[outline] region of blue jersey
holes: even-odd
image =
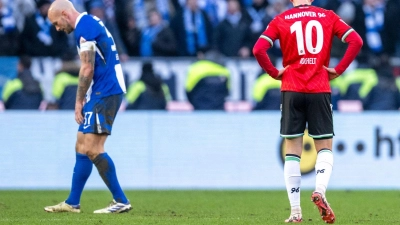
[[[91,86],[86,94],[86,98],[88,102],[91,98],[101,98],[113,95],[125,93],[126,89],[121,65],[119,61],[119,58],[114,41],[111,34],[106,28],[101,20],[95,16],[89,15],[87,13],[83,13],[77,18],[76,27],[74,33],[78,50],[79,53],[80,49],[80,45],[81,41],[93,41],[96,45],[96,54],[95,59],[93,80]]]

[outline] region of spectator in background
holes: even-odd
[[[133,16],[135,20],[136,25],[139,29],[143,29],[148,26],[148,19],[146,13],[148,8],[145,3],[146,3],[145,0],[132,0],[132,6]]]
[[[36,10],[36,5],[34,0],[4,0],[2,1],[10,5],[13,9],[17,27],[20,32],[24,29],[25,18],[29,15],[33,14]]]
[[[400,25],[400,15],[399,17],[400,9],[400,1],[398,0],[388,0],[386,5],[385,14],[385,21],[384,25],[385,41],[384,39],[385,47],[385,51],[389,56],[393,56],[400,57],[400,30],[398,29]]]
[[[24,28],[21,35],[21,54],[29,55],[34,57],[37,56],[42,56],[61,57],[65,51],[68,45],[68,39],[66,34],[62,32],[57,32],[56,30],[47,17],[48,10],[52,1],[50,0],[37,0],[36,3],[37,7],[37,11],[32,15],[27,17],[25,21]]]
[[[117,28],[119,32],[122,43],[125,47],[126,53],[129,56],[138,56],[139,52],[138,48],[140,39],[140,30],[137,26],[137,24],[134,18],[134,13],[132,5],[134,0],[115,0],[114,7],[114,14],[115,14],[114,18]],[[135,34],[134,37],[133,44],[129,43],[132,42],[127,40],[132,37],[129,35],[133,29]],[[126,37],[129,36],[129,38]]]
[[[169,23],[175,12],[181,9],[181,5],[180,1],[176,0],[150,0],[152,1],[146,0],[123,0],[128,2],[126,8],[130,9],[134,13],[131,13],[134,18],[138,28],[143,29],[149,25],[149,19],[147,15],[150,10],[155,10],[159,12],[163,21]]]
[[[266,8],[266,14],[263,20],[264,25],[266,22],[267,24],[274,18],[278,15],[282,13],[286,10],[290,8],[289,1],[287,0],[269,0],[269,4]]]
[[[110,0],[105,1],[101,0],[92,0],[89,4],[89,14],[91,14],[97,17],[102,21],[109,32],[110,32],[117,47],[117,50],[119,54],[119,60],[122,62],[128,60],[128,57],[126,48],[123,42],[114,16],[115,16],[113,9],[114,5],[114,1]]]
[[[87,9],[85,5],[89,3],[92,0],[70,0],[70,2],[72,2],[75,7],[79,12],[83,12],[87,11]]]
[[[342,20],[348,24],[353,24],[354,18],[355,20],[356,8],[356,3],[352,0],[332,0],[326,3],[326,5],[327,9],[335,11],[342,19]],[[331,55],[333,64],[334,63],[338,63],[335,61],[338,61],[342,56],[345,52],[348,46],[339,39],[340,38],[334,37],[332,44]],[[338,81],[334,81],[335,83]]]
[[[357,59],[358,63],[365,67],[369,67],[368,62],[370,57],[376,55],[380,55],[384,52],[383,31],[384,23],[385,15],[384,17],[385,4],[384,0],[363,0],[363,4],[356,4],[355,15],[353,22],[350,24],[361,36],[365,43]]]
[[[139,80],[129,85],[126,96],[125,97],[128,104],[126,110],[165,110],[168,102],[171,98],[168,86],[164,84],[161,78],[154,72],[153,68],[153,64],[150,62],[144,62],[142,68],[142,74]]]
[[[54,107],[55,109],[66,110],[75,110],[76,95],[79,81],[79,65],[75,61],[71,60],[69,61],[64,61],[60,72],[56,74],[53,82],[52,93],[55,99],[56,99],[56,103]]]
[[[158,11],[159,12],[163,21],[169,22],[173,13],[173,9],[172,11],[173,6],[171,5],[169,0],[157,0],[155,1],[155,5],[156,11]]]
[[[253,109],[254,110],[280,110],[281,98],[281,90],[280,92],[281,85],[281,81],[274,79],[266,73],[259,75],[254,84],[253,93],[253,99],[255,103]]]
[[[200,54],[204,54],[211,46],[212,32],[212,27],[210,22],[205,12],[201,10],[198,6],[197,0],[186,0],[186,3],[182,10],[177,13],[172,20],[170,26],[173,31],[178,44],[178,56],[196,56]]]
[[[17,72],[18,70],[17,78],[8,81],[3,88],[2,99],[4,103],[6,109],[39,109],[40,104],[43,99],[42,92],[39,82],[33,78],[32,74],[30,70],[31,64],[31,58],[28,56],[21,56],[18,65]]]
[[[252,46],[254,45],[265,28],[267,24],[265,23],[264,19],[266,16],[266,9],[268,5],[268,4],[267,0],[253,0],[253,4],[251,6],[247,7],[245,11],[246,13],[245,15],[247,19],[250,23],[251,41]]]
[[[216,28],[214,34],[214,38],[213,42],[214,48],[220,51],[224,55],[230,57],[235,57],[239,56],[245,58],[250,56],[250,50],[252,46],[250,32],[249,24],[247,20],[242,16],[240,5],[238,0],[227,0],[227,13],[225,18]]]
[[[141,30],[136,26],[136,22],[134,18],[132,17],[131,17],[127,19],[126,24],[122,25],[121,34],[122,39],[126,47],[127,53],[130,56],[139,56],[139,49],[141,37]]]
[[[16,20],[14,15],[14,11],[11,6],[12,5],[8,4],[6,0],[0,0],[0,55],[3,56],[10,56],[17,55],[18,51],[18,44],[19,32],[17,28]]]
[[[395,78],[393,74],[393,67],[389,63],[389,58],[383,54],[382,56],[375,59],[371,64],[373,68],[376,72],[378,77],[378,82],[371,90],[363,101],[363,106],[364,110],[399,110],[400,106],[400,93],[398,88],[396,84]]]
[[[331,0],[327,2],[326,3],[324,7],[324,8],[328,10],[332,10],[336,13],[338,12],[340,7],[348,3],[355,4],[355,1],[353,0]],[[354,13],[353,11],[352,15],[344,15],[347,16],[353,16],[354,18]]]
[[[314,5],[320,7],[324,7],[329,0],[314,0],[313,3]]]
[[[224,63],[221,55],[216,50],[211,50],[205,53],[204,58],[201,58],[189,67],[185,87],[187,96],[189,101],[193,106],[195,110],[224,110],[224,105],[229,92],[230,71],[223,65]]]
[[[144,29],[142,33],[141,40],[140,51],[140,55],[148,57],[153,56],[172,56],[176,55],[177,47],[176,39],[172,31],[167,24],[163,21],[159,12],[155,10],[150,10],[148,14],[149,20],[149,26]]]
[[[253,4],[253,0],[240,0],[240,3],[243,8],[245,8],[249,7]]]
[[[219,7],[224,6],[221,4],[223,4],[227,1],[223,0],[203,0],[204,3],[203,7],[201,7],[207,15],[210,22],[213,27],[216,27],[221,21],[219,15]]]
[[[226,12],[227,2],[226,0],[198,0],[197,3],[198,7],[205,12],[210,22],[213,27],[217,26],[225,17]],[[184,8],[186,3],[186,0],[170,0],[175,9],[175,11],[178,11]]]

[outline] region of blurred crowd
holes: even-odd
[[[292,7],[290,0],[71,0],[79,11],[85,11],[102,19],[117,43],[122,60],[137,56],[145,57],[158,56],[197,56],[210,49],[219,50],[224,56],[233,57],[252,57],[251,49],[260,34],[275,16]],[[68,36],[60,32],[56,32],[47,18],[47,12],[52,0],[0,0],[0,55],[18,55],[70,57],[76,53],[72,35]],[[333,10],[346,22],[359,32],[365,42],[363,50],[358,59],[361,64],[368,63],[372,56],[384,54],[391,56],[400,56],[400,32],[397,28],[400,24],[400,0],[315,0],[313,5],[319,6]],[[345,45],[336,42],[331,55],[340,57]],[[279,49],[273,49],[270,53],[279,57],[280,53]],[[71,51],[65,51],[68,45]]]
[[[234,57],[246,59],[252,59],[252,47],[269,22],[277,15],[292,7],[290,0],[71,0],[79,12],[85,11],[100,18],[114,37],[122,63],[132,57],[140,57],[147,60],[153,57],[196,57],[203,60],[206,53],[212,51],[216,52],[224,57]],[[400,58],[400,16],[400,0],[314,0],[313,5],[333,10],[359,33],[364,41],[363,49],[357,58],[357,69],[373,69],[380,80],[389,78],[389,83],[395,84],[396,67],[396,58]],[[47,18],[47,12],[52,0],[0,0],[0,56],[16,56],[21,57],[21,63],[26,65],[27,59],[22,57],[56,57],[66,61],[77,59],[77,54],[73,34],[67,35],[62,32],[57,32]],[[341,57],[348,46],[335,38],[331,54],[334,64],[336,59]],[[273,61],[278,65],[281,54],[278,42],[268,51]],[[168,95],[162,85],[157,90],[164,90],[163,95]],[[152,71],[151,67],[147,64],[146,71]],[[130,80],[129,85],[134,82]],[[343,86],[338,89],[343,90]]]

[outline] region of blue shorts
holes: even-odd
[[[104,134],[111,135],[112,126],[116,116],[121,104],[123,96],[122,94],[118,95],[114,95],[98,99],[92,99],[84,105],[82,112],[84,116],[84,123],[80,125],[78,131],[85,133]]]

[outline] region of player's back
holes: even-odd
[[[102,21],[96,17],[85,14],[81,14],[82,16],[78,19],[75,33],[76,43],[79,51],[81,41],[93,41],[96,45],[96,52],[94,68],[93,83],[87,94],[91,98],[99,98],[117,94],[121,94],[126,92],[122,69],[119,60],[118,55],[114,41],[111,35],[104,25]]]
[[[283,55],[283,66],[289,66],[284,75],[282,85],[282,91],[294,91],[310,93],[317,93],[330,92],[329,80],[327,72],[322,65],[328,66],[329,62],[333,36],[336,31],[334,31],[335,24],[340,18],[331,11],[316,7],[303,5],[291,9],[277,16],[271,23],[274,29],[279,40]]]

